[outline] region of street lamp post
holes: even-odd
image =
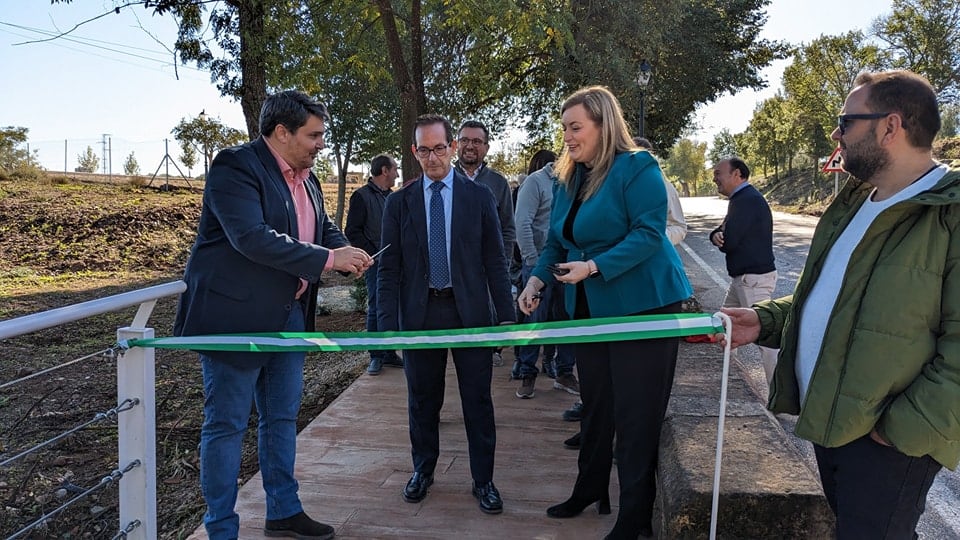
[[[639,137],[645,137],[645,91],[650,81],[652,73],[652,65],[645,59],[643,59],[639,68],[640,69],[637,80],[640,90],[640,103],[639,126]]]
[[[207,181],[208,169],[207,144],[206,139],[206,126],[207,116],[205,113],[205,108],[199,113],[198,117],[204,129],[204,136],[203,147],[202,151],[204,159],[204,181]]]

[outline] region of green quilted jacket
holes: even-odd
[[[804,403],[800,403],[795,370],[799,312],[811,288],[819,276],[828,251],[873,188],[868,184],[851,179],[821,218],[812,240],[809,255],[793,295],[754,305],[761,322],[760,345],[781,348],[768,406],[775,413],[799,414],[796,435],[825,447],[839,447],[869,433],[874,428],[901,452],[911,456],[929,455],[944,466],[954,470],[960,460],[960,231],[960,170],[952,169],[933,188],[887,209],[871,224],[851,258],[825,336]]]

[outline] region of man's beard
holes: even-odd
[[[458,156],[458,160],[461,165],[472,167],[470,168],[477,166],[480,162],[479,153],[474,153],[472,157],[468,157],[462,153]]]
[[[889,153],[878,144],[873,137],[867,136],[862,140],[845,146],[846,153],[842,165],[843,169],[858,179],[864,181],[868,181],[889,164],[890,158]]]

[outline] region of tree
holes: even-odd
[[[942,124],[940,132],[938,134],[938,138],[949,138],[956,137],[960,132],[960,104],[949,104],[941,106],[941,116]]]
[[[786,57],[788,49],[784,43],[759,39],[766,19],[765,9],[770,0],[679,0],[679,17],[667,17],[665,27],[660,30],[665,40],[653,49],[645,49],[645,55],[653,66],[653,75],[646,93],[646,126],[649,137],[657,148],[669,149],[679,137],[699,104],[710,102],[726,92],[734,93],[743,88],[759,89],[767,86],[759,72],[772,61]],[[633,81],[636,68],[628,71],[631,84],[614,89],[624,107],[627,118],[637,118],[639,107],[639,87]],[[627,22],[635,26],[637,20],[659,22],[653,11]],[[637,29],[633,28],[614,35],[635,35]],[[642,56],[633,57],[634,66],[638,65]],[[655,25],[644,25],[644,30]]]
[[[172,133],[183,149],[186,145],[190,145],[200,150],[204,156],[205,164],[211,163],[216,153],[225,148],[239,144],[246,140],[245,132],[224,125],[219,120],[203,116],[189,120],[182,118],[179,124],[172,129]]]
[[[891,15],[874,20],[872,29],[878,39],[887,44],[887,48],[893,57],[893,66],[908,69],[923,75],[928,79],[944,103],[960,103],[960,2],[937,0],[893,0]]]
[[[156,15],[171,14],[178,21],[179,31],[175,46],[182,61],[191,61],[201,68],[211,70],[211,79],[223,95],[239,100],[246,120],[248,137],[252,140],[259,136],[259,114],[267,95],[266,76],[270,55],[268,51],[280,37],[267,32],[265,22],[270,9],[288,9],[288,3],[277,0],[226,0],[212,3],[189,0],[156,0],[150,3]],[[213,31],[213,39],[206,35],[208,29]]]
[[[333,167],[329,159],[326,159],[324,155],[321,154],[315,162],[313,169],[315,175],[316,175],[320,182],[326,182],[333,174]],[[338,226],[343,225],[338,222]]]
[[[500,151],[489,154],[486,159],[489,166],[509,177],[518,175],[527,172],[528,165],[533,153],[532,148],[525,148],[518,144],[512,144],[507,146]]]
[[[321,0],[311,0],[286,13],[279,13],[268,20],[268,27],[276,25],[282,28],[299,27],[304,32],[286,35],[281,41],[282,53],[272,60],[274,65],[268,70],[268,84],[272,87],[293,87],[329,102],[331,118],[325,138],[335,164],[338,181],[336,209],[333,213],[335,223],[342,224],[348,171],[350,162],[365,161],[382,152],[396,152],[400,138],[395,126],[399,115],[399,104],[388,67],[383,58],[384,42],[378,27],[369,18],[375,11],[368,4],[354,1],[331,3]]]
[[[403,151],[401,159],[405,177],[409,178],[420,172],[419,165],[408,150],[412,146],[414,121],[418,115],[429,110],[444,114],[454,121],[470,118],[482,119],[494,133],[509,119],[524,116],[531,103],[542,104],[534,96],[556,96],[557,80],[551,64],[556,50],[570,35],[566,29],[569,22],[566,3],[559,0],[529,0],[521,4],[512,0],[486,0],[476,3],[459,2],[425,3],[415,0],[401,6],[409,9],[400,13],[390,0],[376,0],[374,16],[383,32],[391,74],[400,104],[400,147]],[[534,104],[532,109],[537,117],[555,109],[557,100],[550,98],[548,110]]]
[[[632,80],[640,59],[647,58],[655,65],[655,81],[647,92],[649,109],[647,123],[657,147],[669,148],[698,104],[714,99],[724,92],[765,86],[758,70],[786,53],[783,44],[758,39],[769,0],[654,0],[571,2],[564,0],[479,0],[475,2],[393,2],[389,0],[304,1],[291,3],[280,0],[225,0],[217,3],[192,0],[154,0],[142,3],[156,15],[172,15],[180,27],[175,49],[181,60],[211,70],[211,77],[222,94],[240,100],[250,139],[259,135],[258,117],[269,83],[294,43],[323,41],[323,33],[306,31],[290,32],[291,24],[277,24],[299,14],[324,14],[344,10],[358,14],[332,36],[360,36],[381,42],[386,55],[400,117],[390,118],[399,128],[402,167],[407,178],[420,170],[409,151],[414,119],[428,108],[455,118],[470,115],[486,120],[496,132],[506,122],[522,118],[536,143],[547,140],[560,98],[586,84],[607,84],[620,98],[628,118],[636,118],[639,90]],[[331,64],[349,66],[363,54],[332,60]],[[657,21],[638,32],[638,21]],[[117,10],[140,4],[133,2],[117,6]],[[334,99],[348,96],[339,90]],[[383,61],[381,52],[373,62]],[[301,28],[298,18],[292,25]]]
[[[861,71],[885,69],[889,64],[889,56],[877,46],[869,43],[861,32],[856,31],[837,36],[823,36],[806,45],[802,45],[794,51],[794,62],[785,69],[783,77],[784,95],[796,109],[798,117],[807,123],[802,129],[808,133],[817,133],[813,126],[820,125],[820,131],[828,135],[836,124],[836,116],[839,112],[846,96],[852,88],[854,79]]]
[[[39,168],[35,155],[31,155],[27,150],[20,147],[27,142],[28,128],[23,127],[7,126],[0,129],[0,177],[11,175],[17,172],[36,172]]]
[[[76,171],[79,172],[93,173],[98,169],[100,162],[100,158],[95,153],[91,146],[88,145],[85,151],[77,156],[78,164]]]
[[[785,69],[783,78],[784,94],[756,110],[750,124],[750,132],[746,139],[752,158],[766,174],[767,168],[772,165],[778,177],[781,166],[786,165],[788,172],[792,172],[793,158],[798,155],[805,156],[815,173],[809,177],[813,183],[811,193],[817,190],[819,159],[828,156],[835,145],[829,137],[836,124],[836,116],[857,75],[862,71],[886,69],[890,64],[890,55],[875,44],[868,41],[860,31],[853,31],[837,36],[823,36],[807,44],[800,45],[794,52],[794,62]]]
[[[125,175],[131,176],[138,175],[140,171],[140,168],[133,151],[132,150],[125,160],[123,166]]]
[[[705,176],[706,172],[706,143],[700,143],[684,138],[677,142],[670,151],[669,157],[664,160],[664,172],[670,177],[680,183],[683,196],[688,197],[699,192],[698,185]]]
[[[725,128],[715,135],[706,159],[715,164],[726,157],[738,155],[736,141],[729,129]]]
[[[188,169],[188,176],[192,176],[192,167],[197,164],[197,155],[193,145],[190,141],[185,140],[183,141],[178,141],[181,150],[180,159],[181,163]]]

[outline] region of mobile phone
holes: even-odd
[[[561,268],[555,264],[551,264],[547,266],[547,270],[553,274],[557,276],[568,274],[570,270],[567,268]]]
[[[371,258],[375,259],[380,255],[385,252],[387,248],[389,248],[391,244],[388,244],[375,253],[371,255]]]

